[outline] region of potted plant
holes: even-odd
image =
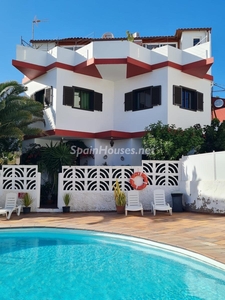
[[[71,198],[70,194],[66,193],[65,195],[64,193],[63,199],[65,206],[62,207],[64,213],[66,213],[70,212],[70,207],[69,205]]]
[[[117,213],[121,214],[125,213],[126,197],[125,192],[123,192],[120,188],[120,186],[118,181],[117,179],[114,185],[113,184],[114,190],[114,196],[116,207]]]
[[[25,193],[22,199],[23,209],[23,213],[26,214],[26,213],[30,213],[31,207],[30,207],[33,202],[33,200],[30,194],[29,193]]]

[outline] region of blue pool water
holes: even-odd
[[[225,271],[181,254],[166,250],[150,245],[150,242],[140,239],[134,239],[123,236],[110,235],[97,232],[62,229],[38,228],[25,229],[8,229],[0,230],[0,300],[64,300],[85,299],[102,300],[106,299],[113,300],[142,300],[152,299],[163,300],[181,300],[194,299],[225,300]]]

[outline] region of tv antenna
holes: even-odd
[[[38,25],[38,23],[43,22],[47,22],[47,19],[41,20],[36,18],[38,17],[35,16],[33,21],[32,22],[32,40],[34,40],[34,26],[35,24]]]

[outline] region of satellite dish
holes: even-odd
[[[104,39],[110,39],[114,38],[114,36],[111,32],[107,32],[103,34],[102,37]]]
[[[214,105],[216,108],[220,108],[224,106],[224,101],[222,99],[218,99],[214,101]]]

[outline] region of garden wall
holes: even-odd
[[[41,175],[38,171],[37,166],[6,165],[5,164],[0,172],[0,207],[5,207],[5,196],[7,192],[17,192],[19,197],[18,204],[21,204],[21,198],[23,193],[30,193],[31,197],[33,198],[33,202],[31,206],[31,211],[36,211],[40,205],[40,185]]]
[[[166,199],[172,206],[172,201],[171,192],[183,192],[183,203],[185,210],[210,213],[225,213],[225,152],[213,152],[205,154],[188,156],[182,157],[181,161],[142,161],[142,166],[138,167],[126,166],[83,166],[63,167],[62,173],[59,174],[58,198],[58,209],[40,209],[40,194],[41,174],[38,173],[37,166],[31,166],[13,165],[4,166],[0,172],[0,206],[4,208],[5,198],[5,194],[9,191],[15,191],[19,193],[29,192],[33,198],[32,211],[62,211],[63,201],[63,196],[66,192],[71,194],[71,211],[113,211],[116,209],[113,195],[113,185],[117,178],[122,189],[126,192],[132,189],[129,182],[131,175],[135,172],[142,172],[148,177],[148,184],[146,188],[140,191],[140,200],[143,204],[144,210],[150,210],[153,199],[153,193],[154,189],[159,188],[164,189],[166,194]]]
[[[180,190],[184,193],[184,197],[185,209],[191,211],[211,213],[225,213],[225,151],[220,152],[214,152],[183,157],[180,161],[181,165],[181,176],[179,184]]]
[[[144,210],[150,210],[153,197],[153,192],[155,188],[161,188],[165,189],[167,201],[172,205],[171,192],[179,190],[180,165],[179,161],[143,161],[141,167],[121,166],[116,167],[108,166],[81,166],[63,167],[62,173],[59,176],[58,203],[59,209],[64,205],[62,196],[66,193],[71,193],[71,211],[111,211],[116,210],[113,193],[113,185],[117,179],[119,182],[122,190],[126,192],[132,189],[130,182],[131,175],[135,172],[143,172],[148,178],[148,184],[146,188],[139,191],[140,195],[140,200],[143,204]]]

